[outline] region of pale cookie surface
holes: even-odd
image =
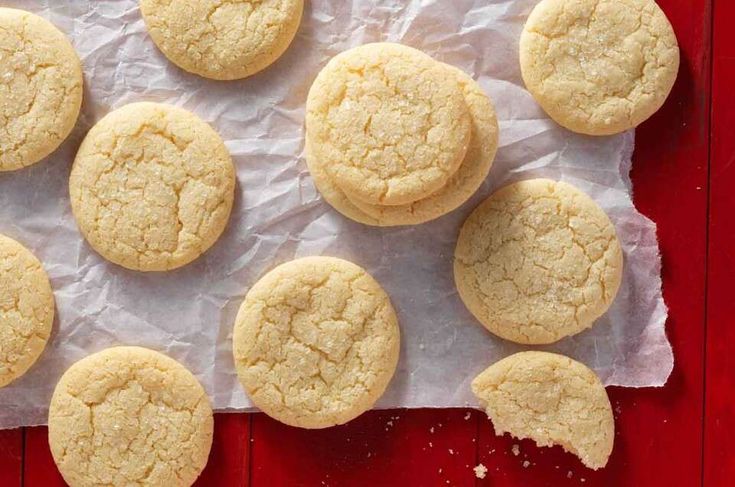
[[[37,258],[19,243],[0,234],[0,387],[4,387],[23,374],[32,366],[44,350],[51,332],[54,315],[54,298],[48,277]]]
[[[420,224],[441,217],[462,205],[474,194],[488,175],[496,153],[498,144],[498,124],[493,104],[477,83],[462,71],[447,65],[448,77],[456,77],[465,97],[465,101],[469,109],[471,117],[471,138],[467,153],[461,166],[441,189],[427,197],[410,204],[393,206],[373,205],[356,200],[351,201],[362,212],[378,221],[380,226],[395,226]]]
[[[151,37],[167,58],[186,71],[208,78],[220,80],[230,80],[244,78],[260,71],[270,65],[284,53],[296,35],[304,9],[303,0],[140,0],[140,8]]]
[[[315,157],[312,152],[308,137],[305,142],[305,155],[310,174],[316,187],[326,202],[343,215],[355,221],[366,225],[377,226],[381,225],[380,221],[368,215],[356,206],[334,182],[319,158]]]
[[[654,0],[542,0],[534,9],[527,21],[520,42],[520,59],[523,78],[528,89],[543,108],[556,122],[573,131],[593,135],[610,135],[635,127],[647,119],[661,107],[672,88],[679,68],[679,52],[674,32],[668,20]]]
[[[498,190],[472,213],[462,227],[455,252],[454,273],[460,296],[472,314],[492,332],[505,339],[524,344],[548,344],[588,328],[607,310],[617,293],[622,277],[623,255],[614,227],[604,212],[590,197],[568,184],[545,179],[520,181]]]
[[[49,443],[54,460],[65,480],[71,487],[114,486],[191,486],[207,463],[213,436],[213,415],[207,395],[195,377],[179,363],[163,354],[139,347],[113,347],[89,356],[72,365],[62,376],[51,399],[49,414]]]
[[[176,268],[191,262],[213,245],[225,228],[232,208],[235,184],[235,173],[231,158],[222,140],[211,127],[194,115],[180,108],[152,103],[135,103],[123,107],[107,115],[91,129],[81,146],[75,160],[70,179],[70,193],[73,212],[82,233],[96,251],[109,260],[130,269],[146,271],[161,271]]]
[[[470,114],[460,87],[452,77],[447,77],[446,68],[419,51],[399,44],[377,43],[364,45],[342,53],[333,58],[319,74],[311,87],[307,102],[306,135],[312,150],[312,156],[318,158],[336,184],[349,196],[371,204],[394,205],[407,204],[428,196],[443,187],[460,166],[466,153],[471,133]]]
[[[502,435],[506,432],[519,439],[531,438],[540,446],[560,445],[567,451],[577,455],[588,468],[597,469],[605,466],[612,451],[614,440],[614,421],[611,405],[604,387],[595,373],[584,365],[562,355],[533,351],[514,354],[492,365],[474,379],[472,383],[473,392],[487,412],[497,435]]]
[[[65,140],[74,127],[80,111],[83,95],[83,80],[81,63],[74,49],[62,32],[45,19],[25,11],[0,7],[0,171],[14,170],[34,164],[50,154]]]
[[[378,283],[360,267],[340,259],[325,257],[310,257],[283,264],[267,274],[248,292],[236,320],[233,342],[235,364],[240,380],[253,403],[271,417],[290,425],[305,428],[323,428],[347,422],[371,408],[386,388],[395,370],[399,356],[400,336],[396,315],[388,297]]]

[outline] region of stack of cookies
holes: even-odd
[[[488,175],[498,144],[498,127],[493,104],[474,80],[456,68],[444,64],[413,48],[392,43],[372,43],[355,48],[335,56],[319,74],[312,86],[307,101],[306,130],[306,152],[308,166],[318,188],[327,201],[342,214],[361,223],[377,226],[393,226],[419,224],[438,218],[457,208],[473,195]]]

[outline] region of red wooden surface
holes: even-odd
[[[21,486],[22,453],[23,433],[21,429],[0,431],[0,486]]]
[[[256,487],[286,486],[431,485],[474,486],[473,468],[476,460],[476,433],[478,412],[458,409],[438,410],[395,410],[370,412],[344,426],[318,431],[301,430],[283,425],[261,414],[253,417],[251,486]]]
[[[668,384],[662,390],[608,388],[616,414],[616,444],[608,466],[603,470],[592,472],[558,449],[542,451],[523,441],[519,457],[505,455],[513,441],[495,437],[489,424],[483,424],[480,430],[480,459],[488,467],[492,466],[486,485],[503,486],[580,485],[600,485],[641,486],[664,485],[701,486],[702,462],[703,379],[708,166],[710,61],[709,53],[711,20],[710,3],[704,0],[659,0],[674,26],[682,52],[682,66],[674,91],[662,110],[637,130],[637,141],[632,175],[634,183],[636,205],[645,214],[657,222],[663,260],[664,297],[671,310],[666,330],[674,349],[676,366]]]
[[[735,33],[730,23],[735,17],[735,2],[728,0],[716,0],[714,12],[714,53],[713,58],[711,163],[709,249],[708,320],[707,335],[705,443],[704,477],[706,485],[730,485],[735,474],[735,463],[730,443],[735,432],[735,363],[732,348],[735,343],[735,298],[733,294],[732,277],[735,271],[735,99],[732,92],[735,85]]]
[[[25,438],[23,478],[25,486],[62,487],[66,485],[58,471],[54,463],[48,444],[48,429],[45,427],[35,427],[31,428],[25,428]]]
[[[213,444],[208,463],[205,469],[195,485],[198,487],[218,486],[237,487],[247,487],[249,483],[250,431],[250,415],[242,414],[216,414],[215,419],[215,427]]]
[[[731,405],[735,381],[728,346],[735,333],[729,321],[735,314],[735,300],[729,295],[729,278],[735,267],[735,199],[735,170],[729,167],[735,159],[735,109],[729,92],[735,81],[735,37],[725,24],[735,17],[735,1],[717,0],[713,91],[712,184],[708,181],[710,130],[710,53],[712,0],[658,0],[675,27],[682,51],[682,68],[674,91],[663,110],[638,129],[633,175],[636,203],[640,210],[658,223],[664,266],[664,292],[671,316],[667,328],[676,358],[676,368],[667,386],[661,389],[608,389],[615,409],[617,431],[615,449],[608,468],[596,472],[586,469],[573,457],[557,448],[539,449],[529,442],[496,437],[484,415],[464,410],[371,411],[347,425],[322,431],[305,431],[284,426],[262,415],[217,415],[215,441],[209,464],[197,486],[397,485],[510,486],[573,485],[647,486],[652,485],[702,485],[703,469],[707,486],[730,485],[735,471],[727,446],[730,432],[735,432],[735,407]],[[45,428],[26,428],[24,478],[26,486],[62,486],[48,451]],[[0,432],[0,486],[20,484],[19,433]],[[706,308],[709,325],[707,364],[707,413],[704,417],[704,357]],[[705,303],[707,259],[708,191],[711,195],[708,307]],[[481,462],[489,469],[485,481],[477,480],[471,468]]]

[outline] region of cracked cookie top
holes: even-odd
[[[422,52],[402,45],[387,43],[375,43],[361,46],[336,55],[318,75],[311,88],[307,100],[306,135],[313,157],[318,158],[335,184],[349,196],[371,204],[390,205],[407,204],[428,196],[443,187],[461,165],[467,151],[471,133],[470,113],[455,77],[447,75],[446,68]]]
[[[492,365],[474,379],[472,383],[473,392],[487,412],[498,435],[508,433],[519,439],[531,438],[540,446],[560,445],[567,451],[577,455],[586,466],[592,469],[599,469],[606,465],[613,448],[614,438],[614,421],[611,405],[604,387],[595,373],[584,365],[567,357],[551,353],[531,351],[514,354]]]
[[[498,124],[493,104],[476,81],[459,69],[446,65],[441,65],[446,67],[448,78],[455,77],[462,91],[471,117],[471,137],[467,152],[460,167],[442,188],[427,197],[406,205],[387,206],[370,204],[352,199],[354,206],[378,222],[379,226],[417,225],[438,218],[452,211],[467,201],[477,190],[486,178],[492,165],[498,145]]]
[[[523,181],[506,186],[493,194],[472,213],[462,227],[455,252],[454,273],[459,295],[473,315],[493,333],[505,339],[524,344],[548,344],[587,329],[608,309],[617,293],[622,278],[623,254],[613,225],[605,213],[590,197],[568,184],[545,179]]]
[[[80,60],[68,39],[58,29],[45,19],[31,13],[16,9],[0,8],[0,171],[14,170],[34,164],[52,153],[67,137],[74,127],[80,111],[83,94],[83,78]]]
[[[226,80],[245,78],[269,66],[285,52],[295,36],[299,26],[304,8],[303,0],[140,0],[140,8],[151,37],[167,58],[186,71],[211,79]]]
[[[51,332],[54,315],[54,298],[48,277],[38,259],[28,250],[17,242],[0,234],[0,387],[4,387],[23,374],[33,365],[45,348]]]
[[[158,352],[138,347],[113,347],[91,355],[75,363],[62,376],[51,399],[49,414],[49,444],[55,461],[66,482],[73,487],[108,485],[124,486],[191,486],[206,465],[213,436],[213,419],[211,407],[204,389],[193,375],[178,362]]]
[[[540,105],[556,122],[573,131],[591,135],[610,135],[635,127],[647,119],[661,107],[672,88],[679,68],[679,53],[676,36],[669,21],[654,0],[542,0],[533,10],[526,23],[520,42],[520,60],[523,78],[528,89]]]
[[[395,370],[399,356],[400,336],[396,314],[387,295],[376,281],[360,267],[344,260],[327,257],[309,257],[286,263],[269,272],[250,289],[241,307],[235,323],[233,342],[235,365],[241,382],[253,403],[271,417],[290,425],[305,428],[322,428],[345,423],[371,408],[385,390]]]
[[[231,158],[222,140],[210,126],[191,113],[176,107],[152,103],[134,103],[109,113],[89,131],[78,152],[70,176],[70,193],[72,208],[81,231],[93,248],[108,260],[130,269],[145,271],[162,271],[176,268],[191,262],[213,245],[225,228],[232,208],[235,184],[235,173]]]

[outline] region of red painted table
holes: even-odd
[[[667,386],[661,389],[608,388],[615,411],[617,432],[615,448],[608,467],[598,472],[588,470],[559,448],[538,449],[529,442],[496,437],[485,415],[467,410],[373,411],[345,426],[322,431],[302,431],[281,425],[260,414],[217,415],[213,453],[198,486],[390,485],[517,486],[567,485],[664,486],[730,485],[735,474],[735,463],[729,449],[729,434],[735,434],[735,360],[728,347],[735,342],[735,305],[730,280],[735,271],[735,98],[730,94],[735,84],[735,35],[727,24],[735,17],[735,0],[658,0],[676,29],[682,52],[682,67],[675,89],[662,111],[638,129],[633,175],[637,208],[657,222],[664,264],[664,294],[671,311],[667,327],[677,363]],[[0,486],[63,486],[48,450],[45,427],[0,432]],[[476,479],[472,468],[482,462],[489,470],[484,481]]]

